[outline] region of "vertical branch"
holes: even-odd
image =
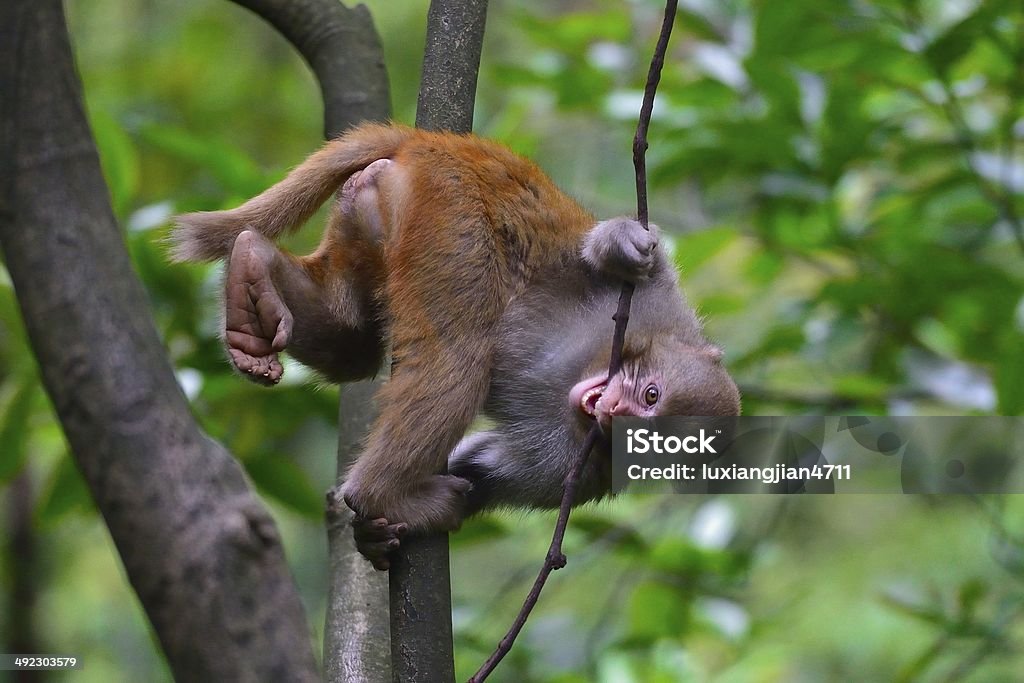
[[[447,533],[405,539],[391,563],[389,573],[391,616],[391,640],[393,681],[454,681],[454,663],[452,636],[450,570]],[[429,10],[426,43],[417,112],[417,126],[427,129],[469,133],[472,127],[475,93],[484,33],[487,5],[487,0],[432,0]]]
[[[472,130],[475,97],[487,11],[487,0],[432,0],[429,7],[426,42],[416,117],[416,125],[427,130],[442,130],[465,133]]]
[[[569,517],[581,476],[591,451],[601,432],[596,423],[588,433],[577,457],[574,468],[566,479],[553,537],[542,567],[515,620],[492,654],[470,679],[470,683],[479,683],[485,680],[510,650],[536,604],[551,572],[564,567],[567,561],[561,549]],[[638,210],[638,220],[647,228],[648,218],[645,153],[648,147],[647,134],[655,96],[677,8],[677,0],[667,0],[660,35],[652,57],[633,145],[633,157],[636,179]],[[624,340],[634,287],[631,282],[623,282],[616,312],[613,317],[615,322],[608,376],[613,376],[621,369]]]
[[[40,576],[41,570],[37,539],[32,523],[33,491],[32,468],[25,466],[20,473],[10,482],[7,501],[6,540],[4,552],[8,570],[8,639],[4,644],[10,653],[36,653],[45,651],[45,646],[39,639],[34,616],[40,586],[45,580]],[[33,679],[35,672],[22,670],[13,673],[12,678],[16,683],[27,683]]]
[[[335,137],[348,128],[365,120],[386,120],[390,114],[389,85],[380,41],[368,9],[360,4],[350,9],[336,0],[232,0],[237,4],[252,11],[270,24],[295,47],[313,71],[319,84],[324,104],[324,136],[329,139]]]
[[[326,514],[329,558],[328,588],[324,642],[324,676],[327,683],[347,683],[354,680],[363,683],[387,683],[391,678],[387,577],[372,567],[356,550],[351,525],[354,515],[335,488],[328,493]],[[381,380],[368,380],[342,386],[339,422],[338,481],[340,485],[349,464],[358,456],[366,433],[375,415],[373,399]]]
[[[324,99],[324,137],[331,138],[363,120],[386,120],[390,114],[389,86],[382,47],[368,9],[362,4],[350,9],[335,0],[233,0],[266,20],[296,48],[313,70]],[[329,683],[384,683],[390,680],[388,601],[386,576],[374,570],[356,550],[350,525],[353,514],[334,489],[327,495],[326,524],[328,543],[328,589],[323,646],[324,678]],[[373,399],[381,379],[344,385],[339,412],[339,441],[337,457],[337,480],[339,485],[358,452],[375,414]]]
[[[649,225],[645,154],[648,148],[647,135],[653,110],[654,100],[659,82],[677,8],[677,0],[667,0],[661,28],[649,68],[644,94],[633,144],[633,155],[637,200],[637,218],[646,229]]]

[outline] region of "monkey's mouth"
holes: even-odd
[[[580,399],[580,407],[583,412],[589,416],[596,417],[596,406],[607,386],[606,384],[601,384],[584,392]]]

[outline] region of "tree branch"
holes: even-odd
[[[248,486],[236,460],[199,430],[177,383],[148,310],[147,298],[133,271],[112,212],[84,112],[60,0],[13,0],[0,4],[0,89],[4,94],[0,122],[0,241],[42,375],[75,457],[177,680],[314,680],[318,678],[305,616],[283,555],[275,524]]]
[[[354,514],[344,502],[337,487],[327,494],[327,527],[329,562],[327,606],[324,641],[324,658],[325,680],[329,683],[348,683],[355,680],[364,683],[389,683],[392,679],[391,671],[387,576],[373,568],[356,550],[351,524]],[[339,423],[338,482],[339,486],[349,465],[359,454],[366,433],[375,415],[373,398],[381,381],[375,380],[343,385]]]
[[[357,123],[368,120],[386,120],[390,113],[389,85],[381,45],[369,11],[363,4],[349,9],[336,0],[231,0],[237,4],[250,10],[268,22],[292,44],[311,67],[319,83],[324,103],[325,138],[330,139]]]
[[[452,644],[450,565],[447,533],[439,533],[405,539],[392,561],[389,571],[393,680],[398,681],[454,681],[454,660]],[[418,103],[416,125],[424,129],[469,132],[472,127],[475,92],[484,32],[487,6],[487,0],[432,0],[428,14],[427,36]]]
[[[487,0],[432,0],[428,12],[427,34],[416,117],[416,126],[429,130],[443,130],[455,132],[468,132],[472,131],[475,97],[487,11]]]
[[[564,567],[567,561],[561,549],[569,517],[581,476],[592,449],[600,435],[599,427],[595,424],[588,433],[578,455],[574,468],[567,478],[552,540],[543,565],[516,619],[493,653],[470,679],[470,683],[479,683],[485,680],[510,650],[538,600],[539,595],[552,571]],[[647,228],[648,219],[645,154],[648,145],[646,137],[653,108],[653,103],[660,77],[677,7],[677,0],[667,0],[661,31],[650,66],[633,146],[633,158],[635,170],[639,221]],[[615,323],[608,377],[614,376],[621,369],[624,340],[634,287],[631,283],[624,281],[616,312],[613,317]]]
[[[381,44],[370,13],[363,4],[350,9],[335,0],[232,0],[263,18],[288,40],[312,68],[324,99],[324,137],[331,138],[361,121],[389,119],[390,113],[389,86]],[[350,524],[353,514],[333,489],[327,495],[326,524],[328,543],[328,590],[323,651],[325,680],[331,683],[363,682],[382,683],[390,681],[388,596],[386,576],[377,571],[357,552]],[[378,379],[343,386],[339,411],[339,444],[337,456],[337,482],[339,486],[359,450],[375,414],[373,397],[383,380]]]

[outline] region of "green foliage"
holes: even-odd
[[[1024,133],[1024,9],[1018,1],[792,0],[780,2],[683,2],[657,100],[649,150],[652,218],[662,229],[687,291],[745,391],[745,412],[1024,413]],[[628,496],[574,513],[568,540],[569,567],[556,574],[515,649],[492,681],[877,680],[1014,680],[1020,671],[1022,530],[1002,527],[1022,512],[1015,501],[986,516],[964,501],[837,497],[842,500],[646,499]],[[316,146],[322,133],[317,88],[301,61],[264,23],[228,2],[142,3],[104,0],[68,5],[86,103],[115,212],[183,386],[204,428],[237,455],[283,525],[297,576],[321,563],[323,493],[333,482],[336,391],[315,389],[292,363],[285,384],[268,391],[230,373],[218,336],[218,269],[167,264],[163,241],[173,212],[227,207],[263,189]],[[634,203],[630,141],[662,6],[657,1],[492,2],[477,107],[477,130],[528,154],[600,216],[629,213]],[[10,285],[0,285],[0,486],[23,474],[35,484],[34,529],[46,551],[47,596],[39,610],[51,651],[94,650],[75,681],[166,678],[114,563],[112,549],[39,386]],[[475,668],[504,631],[543,558],[552,518],[526,514],[475,519],[453,538],[458,670]],[[398,121],[413,120],[423,21],[427,3],[369,2],[382,31]],[[320,575],[302,586],[315,634],[324,592]],[[317,240],[310,229],[292,245],[301,252]]]
[[[0,444],[3,444],[5,456],[0,462],[0,485],[9,483],[12,478],[21,472],[27,457],[26,445],[30,431],[29,421],[34,413],[34,405],[39,392],[38,381],[33,377],[26,377],[15,387],[7,399],[0,417]]]
[[[653,219],[670,235],[676,262],[690,298],[724,348],[728,365],[745,389],[744,412],[997,413],[1018,416],[1024,410],[1024,161],[1021,125],[1024,9],[1017,2],[785,2],[686,3],[680,12],[651,128],[649,157]],[[619,594],[608,607],[612,615],[591,617],[597,608],[586,599],[597,587],[576,575],[574,627],[607,644],[595,663],[593,652],[576,660],[594,680],[1007,680],[1007,642],[1020,633],[1020,587],[988,578],[993,555],[971,553],[973,568],[957,578],[932,576],[934,596],[909,610],[877,592],[861,596],[874,608],[862,621],[851,616],[860,608],[830,596],[822,609],[801,608],[802,588],[783,586],[781,595],[794,602],[796,617],[819,627],[792,630],[775,647],[770,632],[786,628],[786,620],[760,613],[744,584],[771,552],[762,545],[707,549],[677,536],[646,542],[633,516],[627,526],[605,511],[574,516],[571,528],[600,550],[606,593]],[[593,2],[583,18],[579,9],[561,15],[540,4],[517,16],[514,29],[533,49],[491,55],[502,99],[519,114],[519,127],[574,141],[581,165],[598,165],[602,171],[582,174],[564,156],[574,143],[530,143],[530,148],[554,174],[597,184],[577,190],[591,204],[610,203],[609,212],[624,212],[632,199],[606,179],[613,164],[623,167],[616,181],[628,187],[629,141],[655,30],[659,2],[635,3],[625,20],[614,3]],[[857,593],[838,560],[807,558],[803,543],[787,543],[777,569],[797,576],[831,575],[835,590]],[[907,504],[900,507],[901,523],[919,532],[904,539],[927,565],[931,538],[961,539],[964,527],[925,528],[907,523],[923,513]],[[900,549],[880,541],[885,526],[872,526],[871,503],[847,503],[877,557],[894,557]],[[514,669],[507,680],[562,680],[549,666]],[[721,628],[732,609],[753,625],[747,632]],[[862,625],[819,628],[830,614]],[[836,509],[826,508],[810,528],[837,521]],[[738,499],[729,503],[736,512],[755,510],[758,504]],[[579,114],[581,107],[602,112],[600,124]],[[907,631],[902,612],[927,623]],[[569,122],[545,121],[553,104]],[[532,641],[535,656],[551,661],[547,647]],[[615,562],[629,561],[634,571],[616,575]],[[582,43],[575,27],[587,22],[592,32]],[[495,128],[507,137],[514,127],[499,118]],[[948,609],[946,594],[957,594],[960,608]],[[907,646],[895,651],[880,633]],[[957,540],[958,563],[970,552]],[[907,569],[907,581],[921,581],[920,573]],[[857,542],[831,538],[841,549]],[[613,15],[620,24],[612,29],[603,22]]]
[[[56,463],[38,503],[36,514],[37,520],[43,525],[55,525],[65,520],[66,516],[74,512],[92,511],[92,504],[88,491],[69,453],[65,453]]]

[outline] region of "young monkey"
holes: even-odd
[[[563,482],[593,421],[609,436],[613,415],[738,415],[740,394],[720,362],[723,354],[703,337],[699,320],[681,294],[673,267],[656,247],[658,234],[625,217],[599,222],[560,191],[536,166],[497,144],[468,135],[426,132],[395,125],[367,124],[329,142],[276,185],[234,210],[188,214],[177,218],[174,255],[179,260],[228,259],[226,341],[234,365],[254,381],[273,385],[283,374],[276,353],[285,349],[332,381],[345,381],[374,375],[382,361],[387,333],[393,356],[393,374],[377,395],[380,414],[343,487],[344,498],[361,519],[355,530],[360,551],[382,570],[403,533],[456,529],[466,515],[493,506],[558,507]],[[272,240],[304,222],[341,186],[322,244],[314,253],[298,259],[279,250]],[[613,314],[623,278],[636,283],[621,372],[607,378]],[[610,488],[610,446],[606,439],[595,448],[581,482],[578,502],[601,498]],[[481,411],[493,421],[495,428],[462,438],[473,418]]]

